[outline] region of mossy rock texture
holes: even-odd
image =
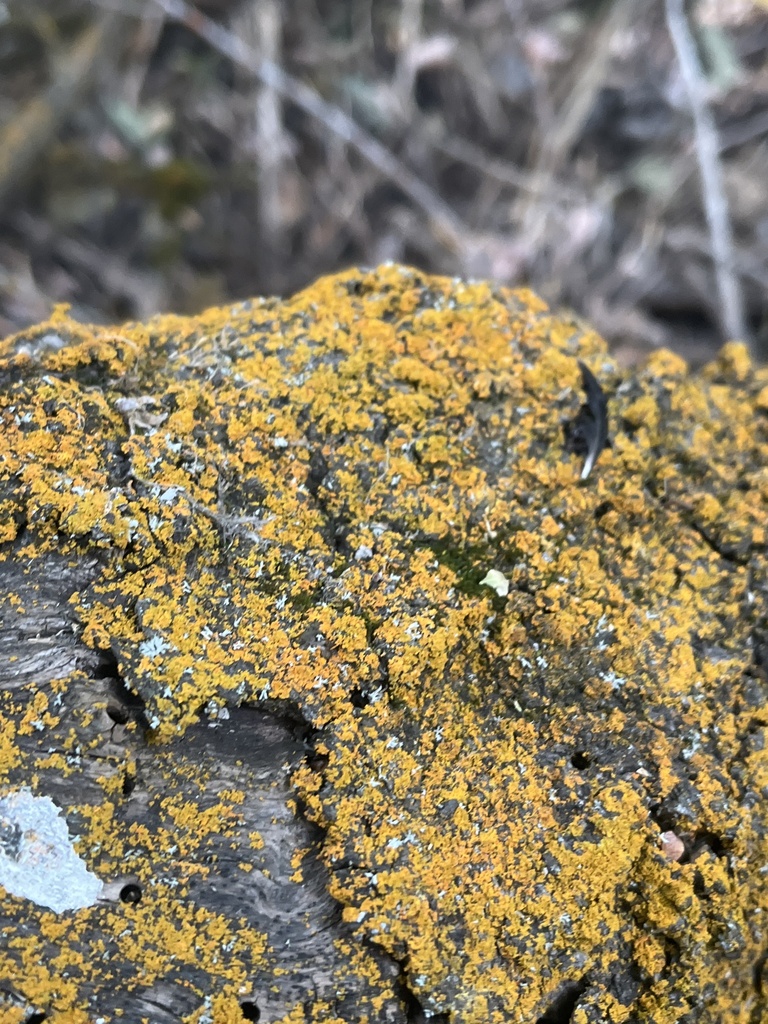
[[[474,1024],[757,1024],[768,1019],[768,752],[768,558],[768,375],[735,343],[696,375],[667,350],[632,371],[619,369],[597,335],[527,293],[387,267],[326,277],[290,300],[257,299],[188,318],[166,316],[117,328],[85,327],[63,311],[0,346],[0,797],[26,789],[60,807],[80,856],[105,887],[95,904],[60,913],[8,892],[0,904],[0,1016],[3,1021],[115,1022],[444,1022]],[[611,442],[586,480],[566,437],[584,401],[580,361],[592,371],[608,398]]]

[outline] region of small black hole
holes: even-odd
[[[325,770],[329,763],[329,756],[330,755],[313,751],[306,758],[308,766],[314,771],[321,772]]]
[[[669,968],[678,962],[680,957],[680,944],[675,940],[667,936],[663,936],[663,948],[665,960],[665,968]]]
[[[114,704],[109,704],[106,709],[108,715],[111,720],[117,724],[122,725],[128,722],[130,715],[127,709],[121,706]]]
[[[574,768],[581,770],[588,768],[591,763],[591,759],[585,751],[576,751],[571,758],[571,763]]]
[[[111,649],[98,650],[99,660],[98,664],[93,667],[92,674],[93,678],[98,679],[120,679],[117,659]]]
[[[119,896],[121,901],[125,903],[134,904],[138,903],[141,899],[142,895],[142,891],[139,885],[135,883],[129,883],[122,887]]]
[[[759,997],[763,995],[763,980],[766,964],[768,961],[768,951],[760,956],[754,965],[753,972],[753,986],[756,993]]]
[[[693,852],[698,853],[705,848],[709,848],[716,857],[726,857],[728,853],[728,847],[721,837],[712,832],[706,831],[696,832],[693,838]]]
[[[135,788],[136,784],[136,780],[135,776],[129,773],[126,773],[123,779],[122,786],[122,795],[127,798],[131,795]]]
[[[43,1011],[34,1011],[32,1014],[25,1018],[24,1024],[42,1024],[47,1018],[47,1014]]]
[[[250,1000],[246,1000],[240,1003],[240,1008],[244,1019],[248,1021],[259,1021],[261,1016],[260,1011],[256,1003]]]
[[[584,993],[587,987],[586,978],[579,982],[567,982],[562,985],[558,993],[553,998],[550,1006],[545,1013],[538,1018],[536,1024],[570,1024],[580,996]]]
[[[707,891],[703,876],[700,871],[695,871],[693,879],[693,890],[695,895],[700,898],[707,898]]]
[[[354,708],[361,709],[367,707],[370,703],[369,697],[361,691],[359,687],[355,687],[351,690],[350,699]]]

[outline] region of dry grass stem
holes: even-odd
[[[732,231],[720,160],[717,130],[706,98],[706,84],[700,65],[695,45],[685,13],[684,0],[665,0],[667,23],[676,53],[694,123],[695,143],[701,181],[703,202],[710,236],[719,301],[719,316],[725,341],[729,338],[747,340],[748,335],[739,281],[735,268]]]

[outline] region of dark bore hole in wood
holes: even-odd
[[[256,1003],[250,1000],[246,1000],[240,1003],[241,1012],[245,1020],[250,1021],[259,1021],[261,1016],[260,1011]]]
[[[361,709],[367,707],[370,703],[369,697],[361,691],[359,687],[354,687],[350,693],[350,699],[354,708]]]
[[[588,754],[584,751],[576,751],[571,758],[571,763],[574,768],[581,770],[588,768],[591,764],[591,760]]]
[[[121,725],[127,723],[130,717],[130,713],[125,707],[114,704],[108,704],[106,710],[109,717],[114,723]]]
[[[98,651],[99,659],[98,664],[94,666],[92,673],[94,679],[113,679],[119,681],[120,677],[117,660],[113,652],[109,649],[103,649]]]
[[[587,988],[586,979],[579,982],[566,982],[553,1000],[550,1006],[543,1015],[538,1018],[535,1024],[571,1024],[574,1011],[580,997]]]
[[[768,962],[768,949],[758,959],[754,964],[753,973],[753,986],[756,994],[761,998],[764,993],[764,977],[766,966]]]
[[[594,518],[598,521],[610,511],[612,511],[614,506],[610,501],[603,501],[594,509]]]
[[[701,831],[694,834],[693,842],[693,852],[698,853],[703,849],[708,848],[718,857],[727,857],[728,853],[728,846],[722,838],[713,832],[707,831]]]
[[[135,883],[127,883],[120,891],[120,900],[125,903],[132,904],[136,904],[141,900],[142,892],[140,886]]]

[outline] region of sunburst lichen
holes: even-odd
[[[0,495],[6,556],[34,561],[48,552],[94,565],[90,580],[71,595],[71,611],[84,644],[113,653],[123,682],[143,699],[156,757],[209,706],[289,707],[314,729],[315,754],[292,777],[307,815],[324,829],[319,855],[330,871],[330,890],[355,934],[399,960],[412,995],[429,1012],[463,1024],[532,1024],[568,996],[573,1023],[757,1024],[767,1005],[754,968],[765,961],[768,764],[765,751],[768,466],[767,375],[733,344],[698,377],[671,353],[657,353],[639,371],[620,371],[594,333],[553,315],[531,294],[429,277],[395,266],[325,278],[292,299],[246,302],[189,319],[169,317],[113,330],[81,327],[63,316],[0,347]],[[170,791],[154,805],[152,822],[110,829],[117,782],[106,779],[101,811],[82,809],[83,855],[118,860],[135,853],[134,869],[165,909],[165,929],[142,904],[123,922],[115,956],[137,960],[152,981],[170,947],[181,965],[216,956],[217,922],[186,910],[145,853],[155,843],[175,843],[188,876],[205,873],[205,850],[213,835],[236,838],[243,794],[234,782],[194,805]],[[609,396],[613,440],[588,481],[563,444],[563,425],[582,405],[579,360],[588,363]],[[0,774],[19,775],[18,733],[55,728],[45,700],[0,706]],[[264,939],[228,922],[219,926],[231,945],[216,1005],[228,1006],[264,951]],[[58,981],[41,970],[33,995],[53,985],[55,1005],[79,1006],[76,980]],[[660,836],[668,830],[683,838],[686,853],[677,862],[664,857]],[[53,331],[68,343],[38,352],[34,340]],[[235,863],[259,848],[259,833],[244,836]],[[491,569],[506,587],[484,586]],[[134,938],[146,926],[152,943]]]

